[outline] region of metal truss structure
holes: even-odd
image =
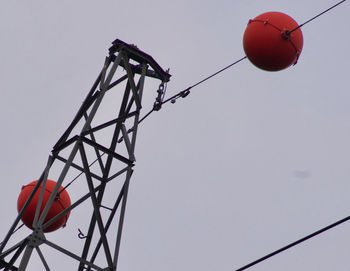
[[[9,270],[27,270],[32,256],[36,252],[40,259],[44,270],[51,270],[50,263],[44,255],[43,247],[49,247],[57,253],[65,255],[76,261],[76,270],[116,270],[117,266],[129,184],[135,162],[135,146],[145,82],[145,78],[152,78],[161,81],[161,85],[169,81],[170,77],[169,73],[163,70],[151,56],[139,50],[136,46],[127,44],[119,40],[115,40],[110,49],[103,68],[72,122],[55,145],[42,174],[29,197],[0,246],[0,269]],[[78,254],[66,247],[48,239],[45,229],[57,220],[90,201],[89,209],[84,207],[84,211],[89,213],[87,220],[88,230],[85,236],[79,229],[79,238],[85,241],[83,247]],[[78,173],[79,188],[73,193],[75,197],[70,207],[48,221],[44,220],[62,185],[66,190],[75,180],[67,184],[68,176]],[[37,191],[41,192],[33,224],[33,231],[27,236],[10,244],[16,231],[20,227],[21,217]],[[43,199],[43,191],[48,178],[57,173],[57,183],[47,203],[40,214],[39,210]],[[109,106],[115,102],[119,105],[119,112],[107,112],[105,104]],[[116,91],[119,96],[118,102],[111,94]],[[107,192],[113,190],[114,197],[106,196]],[[112,117],[105,116],[112,113]],[[115,223],[115,227],[110,226]]]

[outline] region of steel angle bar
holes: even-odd
[[[47,240],[45,240],[44,243],[49,246],[72,258],[76,260],[85,265],[90,266],[90,267],[100,271],[103,271],[104,269],[82,258],[73,253],[68,250],[63,248],[64,247],[59,246],[56,244]]]
[[[112,211],[113,209],[104,205],[100,204],[99,207],[107,210]]]
[[[145,64],[142,65],[142,70],[141,77],[139,79],[138,85],[138,89],[140,100],[142,100],[143,93],[144,87],[145,78],[147,69],[147,65]]]
[[[83,249],[81,258],[85,260],[87,259],[87,256],[91,245],[92,237],[95,228],[96,220],[96,219],[94,215],[92,215],[90,222],[89,228],[88,232],[86,236],[84,247]],[[82,263],[80,263],[78,269],[80,271],[82,271],[84,268],[84,264]]]
[[[134,97],[132,96],[129,101],[128,105],[125,110],[125,112],[130,112],[130,111],[132,107],[135,103]],[[135,112],[134,110],[135,114],[133,115],[139,114],[140,111],[137,109]]]
[[[134,120],[134,123],[132,131],[131,144],[131,152],[134,153],[136,144],[136,138],[138,130],[139,116],[140,115],[137,115]]]
[[[130,167],[129,170],[128,169],[127,174],[123,189],[123,198],[120,215],[116,241],[115,248],[115,252],[113,262],[115,267],[116,266],[117,266],[119,256],[119,252],[123,227],[125,214],[127,199],[128,191],[129,187],[130,179],[132,175],[133,171]]]
[[[103,87],[103,85],[105,81],[106,73],[110,63],[111,63],[110,58],[111,57],[106,57],[105,59],[105,63],[103,69],[102,68],[101,78],[100,82],[99,89],[102,89]]]
[[[32,246],[27,245],[25,249],[25,251],[20,263],[18,270],[20,271],[24,271],[25,270],[27,266],[33,250],[35,248]]]
[[[125,75],[121,77],[112,83],[108,86],[108,90],[112,89],[114,87],[122,82],[128,78],[128,75]]]
[[[44,171],[43,182],[42,181],[41,189],[38,201],[36,208],[34,217],[32,225],[33,228],[36,228],[43,200],[44,194],[46,188],[46,184],[50,168],[54,160],[55,159],[51,156],[49,156],[48,161],[46,167]]]
[[[147,69],[147,65],[143,64],[142,67],[141,77],[139,79],[137,86],[139,97],[141,102],[142,99],[144,84],[145,77]],[[137,111],[138,114],[134,115],[137,117],[134,119],[134,123],[133,127],[128,130],[127,133],[133,132],[135,128],[139,123],[139,111]],[[132,96],[127,107],[126,112],[129,112],[134,102],[134,97]],[[123,137],[121,137],[120,139],[119,137],[118,143],[120,143],[123,141]],[[136,132],[133,137],[134,139],[136,135]],[[135,139],[132,140],[135,141]]]
[[[94,215],[91,218],[91,219],[88,232],[87,237],[85,240],[84,248],[83,249],[81,258],[85,260],[87,259],[87,256],[91,245],[92,237],[95,228],[96,220],[96,219]],[[80,262],[78,269],[80,271],[81,271],[84,269],[84,265],[81,263]]]
[[[132,166],[128,166],[121,170],[116,173],[108,178],[107,182],[108,182],[114,179],[127,171],[128,169],[133,167],[135,165],[130,165]]]
[[[61,173],[53,190],[42,212],[38,221],[38,225],[42,225],[55,198],[57,194],[70,167],[73,161],[78,150],[77,146],[77,142],[75,144],[64,167],[61,172]]]
[[[81,174],[85,172],[84,171],[83,167],[79,166],[72,162],[71,164],[71,168],[72,167],[79,170],[80,172],[81,170]],[[61,161],[67,164],[68,160],[58,155],[56,155],[57,160]],[[101,181],[103,181],[103,178],[93,173],[91,173],[92,177],[93,177],[98,180]]]
[[[45,223],[42,227],[44,229],[48,227],[54,223],[56,221],[78,206],[86,200],[91,196],[91,192],[90,192],[86,194],[74,203],[69,207],[55,216]],[[93,193],[95,193],[101,190],[102,186],[100,185],[94,189]]]
[[[2,253],[0,255],[0,259],[3,258],[4,258],[8,255],[10,254],[18,248],[24,243],[27,243],[28,241],[26,237],[25,239],[24,239],[13,246]]]
[[[132,134],[132,139],[131,143],[132,153],[134,153],[135,149],[137,132],[138,128],[139,120],[139,115],[136,115],[134,121],[133,129]],[[145,74],[147,68],[144,64],[142,74],[139,81],[139,96],[140,102],[142,99],[144,86]]]
[[[99,230],[103,245],[107,261],[109,266],[112,267],[112,258],[107,238],[103,223],[101,214],[99,210],[99,206],[100,202],[97,198],[95,193],[93,193],[94,187],[93,185],[91,176],[89,172],[88,162],[83,144],[80,144],[80,152],[82,159],[83,164],[85,169],[85,173],[89,190],[91,191],[91,195],[90,197],[92,201],[94,212]]]
[[[142,65],[142,70],[141,75],[138,81],[137,86],[138,91],[141,87],[143,90],[143,86],[145,78],[145,74],[147,70],[147,65],[143,64],[145,65]],[[129,102],[128,106],[126,110],[126,112],[129,112],[130,111],[132,106],[134,103],[134,96],[132,96]],[[139,112],[139,110],[136,111]]]
[[[131,69],[134,74],[140,74],[142,73],[142,69],[139,64],[136,65],[129,63]],[[149,77],[157,79],[161,79],[159,75],[154,71],[150,69],[147,69],[146,74],[147,77]],[[125,66],[122,62],[120,65],[124,68],[125,68]]]
[[[95,227],[96,223],[96,218],[93,211],[93,213],[90,222],[87,237],[85,240],[85,242],[81,257],[85,260],[87,259],[88,253],[90,248]],[[100,186],[101,188],[98,192],[98,196],[97,198],[99,203],[101,202],[103,197],[106,186],[106,183],[103,182]],[[84,269],[84,265],[81,263],[80,262],[78,269],[80,271],[81,271]]]
[[[18,269],[18,268],[12,265],[11,267],[6,261],[5,261],[1,259],[0,260],[0,269],[3,268],[5,268],[5,270],[13,271],[17,271]]]
[[[133,112],[125,114],[125,115],[114,119],[103,124],[101,124],[95,127],[91,128],[83,133],[81,134],[84,136],[90,133],[91,132],[95,132],[113,125],[119,123],[123,122],[127,119],[134,116],[139,113],[137,111],[133,111]]]
[[[8,263],[9,266],[13,266],[16,261],[20,255],[21,255],[23,251],[26,247],[26,244],[22,244],[20,248],[19,246],[19,248],[15,253],[11,259]],[[8,268],[5,268],[5,270],[8,270]]]
[[[50,271],[50,269],[41,251],[39,246],[37,246],[35,247],[40,259],[41,259],[42,262],[44,266],[46,271]]]
[[[128,77],[128,82],[130,83],[131,87],[131,88],[136,105],[138,110],[140,110],[142,107],[141,102],[137,94],[137,90],[136,85],[134,79],[134,75],[129,64],[129,59],[124,58],[123,60],[124,60],[125,67]]]
[[[61,144],[56,148],[55,147],[52,151],[52,153],[54,156],[61,151],[69,146],[75,142],[80,138],[78,137],[80,136],[76,135],[74,136]]]
[[[122,102],[120,108],[118,117],[122,117],[129,113],[130,110],[127,109],[128,102],[130,95],[131,86],[130,85],[130,81],[128,80],[126,85],[125,88],[123,97]],[[136,112],[138,112],[137,110]]]
[[[129,159],[133,161],[136,161],[133,151],[133,147],[131,145],[128,134],[126,128],[124,124],[122,124],[121,129],[125,144],[129,155]]]
[[[82,142],[83,142],[93,147],[96,147],[110,156],[111,156],[129,165],[133,164],[133,161],[124,157],[123,156],[118,154],[111,150],[111,149],[115,149],[113,148],[109,149],[85,137],[81,137]]]
[[[106,79],[104,80],[105,75],[103,75],[103,76],[100,83],[100,89],[104,92],[106,92],[107,91],[110,84],[119,64],[123,57],[123,54],[120,52],[114,61],[113,65],[112,65],[111,69],[108,74]],[[103,72],[102,74],[105,74],[107,70],[108,67],[106,67]]]
[[[126,183],[125,182],[121,190],[113,207],[110,215],[105,225],[105,229],[106,233],[107,233],[115,215],[117,210],[118,210],[120,203],[124,195],[125,191],[125,187]],[[93,262],[96,258],[101,245],[102,245],[102,240],[100,239],[96,246],[95,250],[92,256],[90,261]]]
[[[102,156],[97,148],[94,148],[96,156],[97,156],[97,161],[98,159],[99,164],[102,174],[103,176],[104,174],[104,167],[103,162],[101,156],[102,158]],[[96,142],[96,138],[95,137],[94,132],[91,131],[91,126],[90,124],[89,134],[92,140],[92,141]],[[85,113],[84,117],[87,119],[87,115]],[[93,163],[88,166],[91,167],[91,166],[94,162]]]
[[[16,246],[17,251],[14,254],[11,258],[11,259],[7,264],[7,268],[6,266],[5,270],[9,270],[9,267],[13,266],[16,261],[23,251],[27,245],[28,243],[28,239],[23,239],[25,240],[21,241],[19,246]],[[14,248],[11,252],[15,250]]]
[[[81,132],[82,133],[89,129],[89,128],[94,117],[98,109],[107,90],[107,88],[111,81],[119,63],[121,60],[122,56],[123,55],[119,54],[116,61],[114,62],[110,71],[105,82],[103,84],[103,88],[99,94],[92,108],[84,126]]]

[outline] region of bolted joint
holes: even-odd
[[[44,243],[46,239],[42,229],[41,227],[36,227],[33,231],[33,232],[28,238],[29,242],[28,243],[29,246],[34,247],[39,246],[43,243]]]

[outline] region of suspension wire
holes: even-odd
[[[173,96],[162,102],[162,104],[164,104],[170,101],[172,101],[173,104],[175,100],[181,97],[183,98],[187,96],[190,92],[191,89],[201,84],[215,76],[224,71],[237,64],[247,58],[247,56],[245,56],[227,66],[212,74],[196,83],[181,91]]]
[[[190,87],[188,88],[193,88],[215,76],[229,68],[238,63],[242,61],[248,57],[246,56],[245,56],[240,59],[225,67],[209,76],[200,81],[196,83]]]
[[[247,269],[274,256],[297,245],[320,234],[337,226],[349,220],[350,220],[350,216],[349,216],[340,220],[321,229],[296,241],[285,246],[277,250],[258,259],[234,271],[242,271]]]
[[[138,125],[139,124],[144,120],[152,113],[156,110],[155,109],[154,106],[149,112],[138,121]],[[132,128],[128,130],[128,133],[132,131],[134,129]]]
[[[315,19],[328,12],[334,8],[338,6],[347,0],[343,0],[341,1],[327,9],[315,16],[298,26],[292,30],[285,33],[289,34],[304,26],[306,24],[307,24]]]

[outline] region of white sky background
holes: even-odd
[[[179,99],[175,105],[169,104],[142,123],[138,135],[135,172],[130,188],[118,270],[234,270],[297,239],[349,215],[350,143],[350,95],[348,86],[349,36],[349,2],[341,6],[303,27],[304,48],[297,65],[281,72],[270,73],[259,70],[246,60],[194,89],[186,99]],[[3,239],[16,215],[16,201],[22,185],[38,178],[44,168],[52,147],[70,123],[101,69],[110,44],[116,38],[136,45],[149,54],[173,75],[168,85],[168,96],[174,94],[243,56],[242,37],[248,20],[264,12],[272,10],[286,12],[300,24],[333,4],[337,1],[272,0],[262,1],[142,1],[79,1],[2,1],[0,5],[0,79],[1,83],[0,114],[1,132],[0,136],[2,185],[0,234]],[[349,224],[343,225],[250,269],[258,271],[277,270],[349,270]],[[78,225],[70,225],[57,234],[71,242],[84,244],[76,237]],[[50,258],[49,263],[53,270],[73,270],[77,268]],[[156,87],[145,90],[145,100],[150,106],[156,95]],[[33,262],[31,270],[44,269],[41,264]],[[308,173],[305,177],[295,175],[299,171]]]

